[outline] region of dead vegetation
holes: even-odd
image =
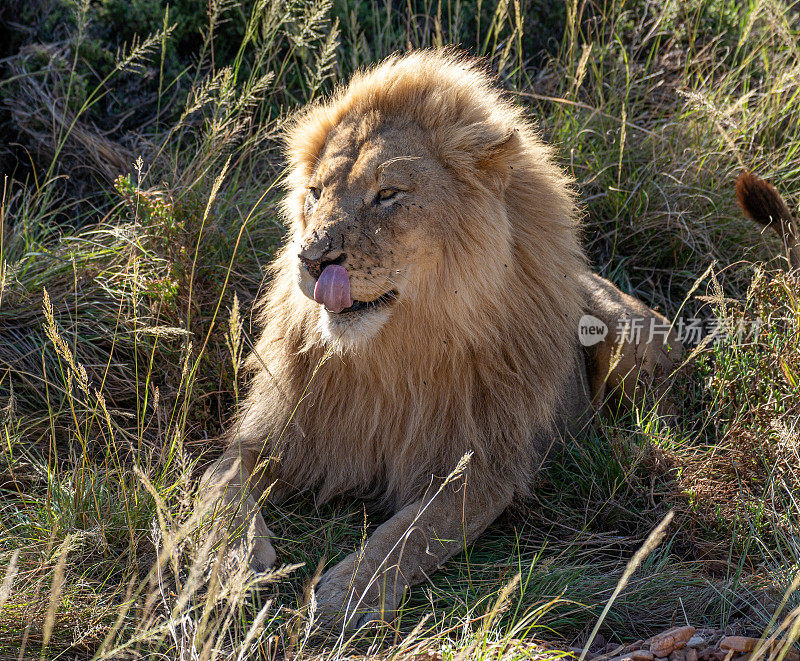
[[[23,45],[2,63],[3,128],[14,131],[2,146],[3,182],[0,206],[0,392],[3,410],[0,480],[0,655],[12,658],[279,658],[514,659],[563,656],[570,646],[584,649],[629,560],[670,509],[676,514],[664,540],[641,563],[611,604],[588,652],[609,658],[634,654],[631,643],[686,623],[709,632],[706,658],[722,661],[721,633],[796,641],[800,414],[800,296],[797,279],[783,271],[778,237],[755,230],[736,207],[733,182],[743,167],[775,182],[793,211],[800,190],[797,17],[794,6],[772,0],[747,5],[706,0],[677,3],[568,3],[554,52],[535,66],[526,45],[532,10],[515,4],[415,5],[405,12],[363,2],[347,8],[306,0],[294,4],[212,2],[185,63],[170,50],[184,28],[179,8],[159,9],[152,31],[96,57],[95,10],[111,22],[116,3],[51,5],[62,26],[47,39]],[[352,69],[396,49],[449,42],[480,52],[536,118],[578,181],[587,212],[585,240],[598,271],[671,316],[696,316],[732,329],[761,320],[758,337],[702,345],[686,367],[685,407],[678,423],[669,426],[648,411],[598,425],[581,444],[552,459],[533,501],[519,504],[463,555],[411,595],[397,624],[348,638],[316,631],[308,583],[320,568],[356,548],[370,524],[362,506],[336,502],[321,508],[301,497],[269,512],[287,568],[267,577],[242,576],[232,600],[199,584],[215,571],[216,554],[194,547],[193,482],[236,400],[235,376],[251,339],[250,308],[282,230],[278,212],[281,126],[291,110],[323,93]],[[760,658],[794,654],[769,644]]]

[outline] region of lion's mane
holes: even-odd
[[[284,209],[292,231],[273,267],[271,284],[259,315],[265,329],[248,363],[252,371],[250,392],[230,441],[260,444],[275,455],[274,476],[293,487],[318,489],[321,500],[343,492],[376,498],[391,506],[401,506],[421,497],[433,477],[446,477],[465,453],[473,452],[468,478],[473,488],[523,492],[554,437],[552,429],[578,365],[577,327],[583,304],[579,275],[587,269],[578,238],[578,216],[569,178],[555,165],[553,155],[519,107],[510,102],[475,61],[438,50],[398,56],[359,74],[329,99],[307,109],[288,130],[289,175]],[[412,307],[398,305],[387,324],[363,350],[338,354],[322,341],[315,320],[315,303],[301,294],[296,281],[296,246],[292,241],[308,179],[332,128],[355,113],[376,131],[394,117],[415,122],[429,138],[432,151],[458,180],[460,205],[435,210],[448,221],[445,255],[436,278]]]

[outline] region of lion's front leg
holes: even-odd
[[[266,480],[262,470],[257,466],[258,458],[257,454],[246,449],[231,446],[206,472],[201,482],[197,506],[204,519],[206,538],[217,544],[226,543],[227,547],[222,568],[223,576],[234,575],[245,563],[256,572],[264,571],[274,566],[276,554],[270,541],[272,535],[265,522],[260,510]]]
[[[511,493],[492,492],[484,487],[470,486],[469,480],[460,479],[447,484],[437,494],[432,487],[427,496],[397,512],[394,516],[376,529],[359,552],[352,553],[324,574],[316,590],[316,620],[324,626],[355,629],[372,620],[391,620],[395,615],[406,589],[424,580],[446,560],[461,550],[485,530],[503,511],[511,501]]]

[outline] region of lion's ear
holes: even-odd
[[[495,167],[501,161],[506,164],[509,156],[513,151],[518,133],[517,129],[511,129],[505,131],[498,135],[486,135],[486,141],[482,144],[478,145],[479,154],[478,163],[481,168],[490,168]]]
[[[488,184],[501,189],[507,185],[511,170],[509,161],[518,145],[519,137],[518,130],[483,122],[479,122],[447,130],[442,152],[449,165],[458,172],[473,172]]]
[[[510,178],[512,166],[512,155],[517,151],[519,138],[518,131],[514,128],[500,133],[488,134],[485,141],[480,145],[476,154],[476,164],[480,171],[490,176],[496,186],[503,190],[507,185]]]

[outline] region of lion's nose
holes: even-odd
[[[303,264],[314,279],[318,279],[323,269],[331,264],[340,265],[344,263],[347,257],[346,253],[339,250],[316,251],[311,249],[305,249],[300,251],[298,257]]]

